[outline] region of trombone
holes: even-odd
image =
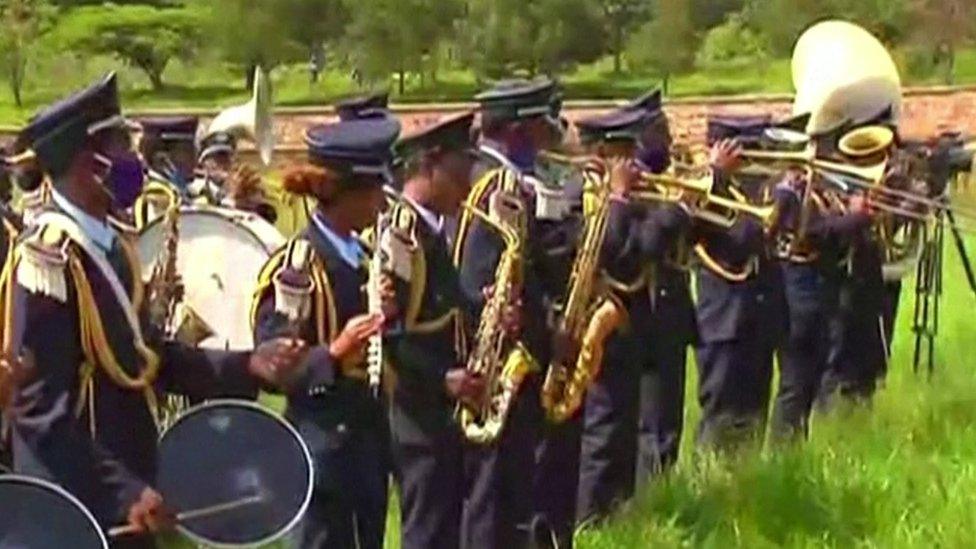
[[[775,204],[756,205],[740,199],[721,196],[713,193],[713,181],[711,175],[700,177],[683,177],[667,174],[657,174],[642,172],[640,177],[642,185],[631,193],[630,197],[644,201],[675,203],[683,200],[687,195],[691,195],[692,216],[720,227],[728,228],[735,224],[739,214],[749,215],[759,220],[767,227],[771,226],[775,213]]]

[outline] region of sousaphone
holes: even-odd
[[[227,133],[238,139],[245,139],[254,143],[262,163],[266,166],[270,164],[274,147],[275,138],[273,124],[273,99],[271,83],[267,74],[260,66],[255,68],[252,98],[246,103],[223,110],[210,123],[205,132],[198,136],[198,145],[216,133]]]

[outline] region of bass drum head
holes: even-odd
[[[283,419],[250,402],[224,400],[211,402],[189,409],[163,434],[159,448],[157,487],[169,507],[178,513],[191,513],[196,510],[224,508],[224,512],[179,521],[179,528],[182,533],[197,542],[216,547],[248,547],[267,544],[287,534],[301,518],[308,506],[312,495],[312,462],[308,449],[294,428]]]
[[[208,349],[229,350],[249,350],[253,348],[253,336],[249,318],[251,301],[260,271],[272,254],[286,242],[285,238],[270,224],[254,213],[206,206],[188,206],[180,209],[177,268],[185,288],[184,300],[216,334],[200,342],[200,347]],[[165,225],[161,216],[145,227],[139,236],[139,248],[143,279],[147,281],[161,252],[166,234]]]
[[[52,483],[38,479],[14,475],[0,475],[0,549],[62,549],[66,547],[81,549],[108,549],[108,544],[104,534],[92,515],[77,499],[62,488]]]

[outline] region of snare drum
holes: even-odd
[[[251,299],[260,271],[273,252],[285,244],[285,238],[269,223],[254,213],[203,205],[183,206],[180,211],[177,268],[185,288],[184,303],[190,306],[215,333],[200,344],[201,348],[227,350],[249,350],[253,348],[253,338],[249,318]],[[165,225],[161,217],[150,222],[139,234],[139,248],[143,276],[147,283],[166,237]]]
[[[89,510],[72,495],[59,486],[44,480],[16,475],[0,475],[0,548],[61,549],[67,547],[82,549],[108,549],[108,543],[103,531]]]

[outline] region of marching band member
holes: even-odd
[[[406,261],[407,271],[396,276],[397,327],[387,332],[386,347],[396,380],[392,395],[391,418],[392,451],[400,493],[402,548],[459,548],[464,481],[461,433],[453,417],[458,401],[476,402],[484,396],[485,381],[467,370],[455,344],[455,323],[465,321],[457,315],[470,315],[469,306],[465,305],[444,229],[443,217],[457,214],[470,189],[470,173],[473,162],[470,128],[474,115],[469,113],[430,125],[403,137],[397,147],[399,156],[405,163],[405,179],[401,194],[388,214],[394,230],[414,248],[410,255],[393,261]]]
[[[282,179],[286,191],[315,198],[318,205],[306,230],[272,258],[261,273],[252,313],[256,342],[291,333],[313,343],[307,373],[293,383],[287,393],[288,403],[286,413],[310,447],[316,468],[313,501],[297,533],[297,544],[304,548],[347,547],[382,548],[386,517],[389,464],[386,411],[381,400],[371,394],[366,382],[364,351],[369,338],[383,328],[384,315],[368,314],[362,287],[367,283],[364,249],[355,234],[371,226],[384,203],[383,185],[391,183],[392,148],[401,128],[390,116],[312,126],[306,133],[310,163],[292,168]],[[391,301],[392,288],[385,287],[384,298]]]
[[[161,215],[172,201],[179,200],[188,193],[188,187],[193,178],[196,161],[196,151],[195,142],[198,125],[198,119],[194,117],[168,117],[144,119],[139,122],[142,129],[142,134],[139,145],[139,151],[145,165],[146,183],[133,205],[133,218],[137,229],[145,226],[147,222]]]
[[[680,253],[682,236],[691,224],[687,209],[679,205],[663,205],[652,208],[642,204],[626,204],[627,194],[637,176],[632,174],[620,181],[620,171],[610,180],[616,197],[610,213],[605,255],[607,280],[615,295],[627,305],[628,323],[608,340],[602,373],[587,394],[581,458],[578,517],[581,523],[606,517],[614,508],[633,495],[638,475],[643,480],[676,457],[683,417],[684,363],[685,347],[695,331],[687,278],[673,263],[672,251]],[[654,92],[615,112],[576,123],[582,140],[629,159],[635,169],[662,173],[668,166],[670,138],[667,121],[661,109],[659,92]]]
[[[677,460],[683,430],[687,348],[697,342],[697,329],[694,304],[690,289],[690,278],[687,266],[690,249],[689,242],[691,226],[683,202],[673,205],[661,205],[650,216],[660,235],[657,239],[650,239],[645,249],[652,261],[648,288],[650,312],[646,341],[650,341],[650,355],[640,380],[637,467],[636,477],[639,484],[671,467]],[[638,167],[651,173],[663,173],[669,170],[672,141],[669,123],[661,108],[660,91],[643,98],[642,105],[653,119],[644,132],[637,155]]]
[[[519,197],[526,213],[525,256],[521,258],[521,301],[524,342],[538,365],[548,363],[550,339],[546,324],[547,315],[544,301],[548,281],[545,233],[537,218],[554,217],[545,195],[538,193],[539,183],[532,176],[538,152],[551,142],[559,106],[555,83],[547,80],[532,82],[518,80],[502,82],[475,98],[480,104],[482,136],[479,152],[481,158],[474,171],[474,182],[469,202],[486,212],[491,196],[499,189]],[[468,486],[462,524],[463,546],[493,548],[526,545],[534,517],[532,494],[535,450],[542,418],[539,396],[539,379],[532,373],[521,387],[499,440],[489,445],[467,444],[465,455]],[[498,235],[479,219],[470,219],[463,212],[455,245],[455,258],[459,266],[461,287],[468,299],[480,305],[485,300],[484,293],[492,283],[503,245]]]
[[[702,413],[697,438],[701,445],[722,448],[748,440],[760,440],[764,430],[772,375],[773,350],[779,339],[782,326],[782,289],[766,255],[763,227],[758,220],[740,215],[733,226],[727,229],[703,223],[697,225],[695,251],[700,263],[697,275],[697,294],[699,397]],[[728,177],[738,164],[739,144],[728,139],[756,140],[769,125],[769,116],[757,117],[716,117],[709,120],[708,143],[713,146],[711,160],[715,181],[714,192],[722,196],[746,198],[746,189],[740,190]]]
[[[305,353],[304,345],[291,339],[271,339],[252,354],[206,352],[162,340],[157,329],[142,321],[145,303],[137,253],[131,235],[109,217],[115,189],[111,173],[115,158],[128,158],[130,139],[119,105],[115,74],[39,113],[22,132],[22,141],[35,152],[37,164],[53,182],[52,202],[16,246],[3,271],[3,359],[7,364],[16,363],[23,374],[8,414],[12,428],[14,468],[19,473],[47,479],[65,487],[89,508],[104,528],[126,523],[143,535],[171,525],[173,518],[154,488],[157,431],[154,416],[157,391],[165,390],[202,398],[230,395],[254,398],[260,385],[279,384],[295,372]],[[153,547],[152,537],[141,535],[113,541],[113,547]]]
[[[871,200],[865,193],[858,191],[846,199],[848,211],[855,221],[850,230],[834,239],[836,268],[831,272],[835,304],[829,324],[829,347],[826,370],[823,376],[818,397],[819,405],[828,409],[837,396],[855,401],[870,400],[885,369],[887,353],[881,320],[885,298],[885,288],[883,275],[884,253],[873,223]],[[828,157],[837,153],[839,135],[829,134],[822,139],[823,154]],[[860,125],[891,125],[890,109]],[[879,156],[885,155],[889,151],[882,151]],[[872,159],[861,159],[868,162]]]
[[[774,256],[782,273],[787,314],[787,331],[778,352],[779,382],[772,415],[771,433],[774,439],[781,440],[807,436],[811,411],[827,366],[829,339],[827,329],[836,298],[831,281],[837,278],[837,259],[830,248],[862,231],[870,225],[870,216],[864,198],[853,198],[849,212],[837,212],[830,209],[820,179],[792,169],[776,186],[773,195],[777,210],[776,223],[770,231]],[[836,142],[836,131],[814,137],[818,144]],[[818,146],[818,151],[835,150],[836,144],[826,147]]]

